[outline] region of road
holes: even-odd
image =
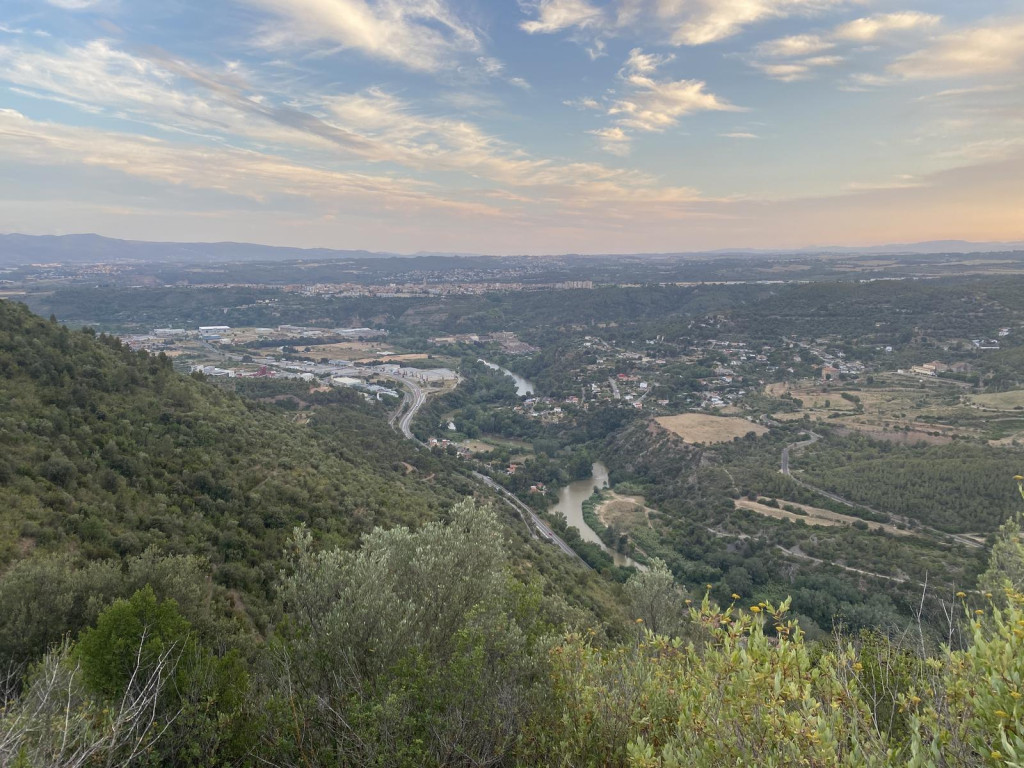
[[[613,378],[609,377],[608,381],[611,387],[613,394],[613,398],[617,400],[621,399],[621,394],[619,388],[617,384]]]
[[[836,494],[812,485],[792,474],[789,467],[791,450],[811,445],[821,439],[820,435],[809,431],[810,439],[790,444],[784,447],[781,454],[780,471],[799,485],[832,500],[850,507],[863,509],[877,515],[890,517],[894,520],[899,520],[905,524],[909,524],[908,520],[904,517],[883,512],[863,504],[856,503]],[[921,526],[920,531],[940,538],[944,538],[968,547],[975,548],[983,547],[983,544],[962,535],[948,533],[927,527]]]
[[[491,478],[473,470],[472,475],[493,490],[497,492],[504,498],[532,523],[534,529],[539,533],[540,537],[555,545],[566,554],[589,569],[590,567],[569,545],[556,534],[548,524],[544,521],[531,509],[515,496],[508,491]]]
[[[821,439],[821,436],[809,431],[810,439],[790,444],[783,448],[781,458],[781,473],[788,476],[792,477],[789,466],[790,454],[791,449],[800,448],[814,443]]]
[[[421,444],[415,437],[411,431],[411,424],[417,413],[426,401],[426,394],[420,386],[411,380],[389,376],[387,377],[405,387],[405,393],[402,403],[389,420],[390,426],[395,426],[396,420],[399,429],[406,438]]]
[[[495,491],[521,515],[533,535],[537,535],[558,547],[561,551],[589,569],[589,565],[530,508],[491,478],[473,470],[472,475],[486,486]],[[393,426],[397,425],[403,436],[420,446],[425,447],[411,432],[411,423],[426,400],[427,395],[419,385],[411,380],[395,377],[387,377],[405,387],[406,393],[402,404],[390,418],[389,423]]]

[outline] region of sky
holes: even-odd
[[[0,231],[33,234],[95,233],[141,240],[232,241],[411,253],[420,251],[513,254],[677,252],[709,249],[868,245],[941,239],[1024,240],[1024,0],[206,0],[5,0],[0,5]]]

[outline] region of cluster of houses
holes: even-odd
[[[938,361],[934,361],[914,366],[905,372],[914,375],[933,376],[937,376],[943,373],[950,373],[965,374],[971,372],[972,368],[970,364],[966,362],[959,362],[948,364]],[[906,371],[899,371],[902,373]]]

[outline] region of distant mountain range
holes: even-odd
[[[308,249],[233,242],[197,243],[154,242],[116,239],[90,234],[32,236],[20,234],[0,235],[0,266],[40,263],[85,264],[92,263],[119,262],[222,263],[226,262],[380,258],[409,256],[405,254],[359,250],[340,250],[324,248]],[[925,242],[861,247],[829,246],[794,249],[721,249],[708,251],[655,254],[617,254],[633,256],[720,256],[733,254],[796,255],[830,254],[869,255],[916,255],[1013,251],[1024,250],[1024,241],[983,243],[955,240]],[[473,257],[481,254],[421,251],[411,256],[434,256]]]
[[[713,252],[717,254],[809,254],[893,255],[914,254],[924,255],[931,254],[999,252],[1017,251],[1024,250],[1024,241],[996,242],[975,242],[960,240],[938,240],[913,243],[888,244],[875,246],[818,246],[796,249],[720,249]]]
[[[46,263],[83,264],[105,262],[137,262],[216,263],[246,261],[273,261],[387,257],[399,255],[358,250],[306,249],[233,242],[197,243],[153,242],[115,239],[93,234],[83,234],[52,236],[35,236],[19,234],[0,235],[0,265]]]

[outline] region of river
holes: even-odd
[[[517,395],[521,397],[529,395],[533,395],[535,391],[533,383],[522,377],[496,364],[481,359],[479,360],[491,369],[500,371],[513,379],[515,383]]]
[[[594,487],[604,488],[608,487],[608,468],[601,462],[595,462],[592,467],[592,477],[572,482],[558,491],[558,503],[549,511],[563,513],[569,525],[577,528],[583,540],[597,544],[612,556],[616,565],[642,568],[630,558],[607,547],[592,528],[587,524],[583,517],[582,505],[593,493]]]

